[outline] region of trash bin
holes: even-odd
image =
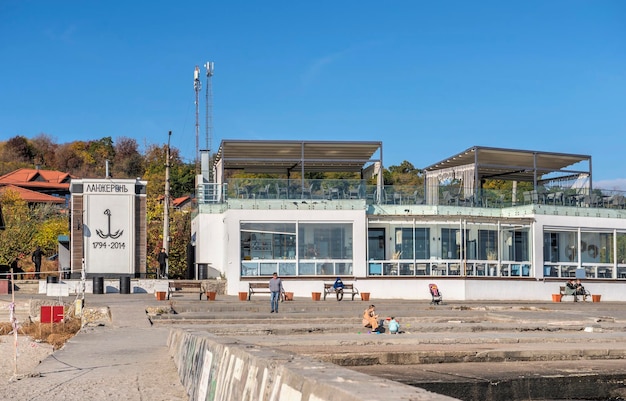
[[[198,264],[198,280],[206,280],[208,277],[208,265],[206,264]]]
[[[58,277],[56,276],[49,276],[51,275],[47,276],[46,281],[48,283],[58,283]]]
[[[93,294],[104,294],[104,277],[100,276],[97,276],[93,277]]]
[[[131,293],[130,288],[130,276],[120,276],[120,282],[119,284],[120,294],[129,294]]]

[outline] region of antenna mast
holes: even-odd
[[[212,110],[213,106],[212,91],[212,79],[214,68],[214,62],[207,62],[204,66],[206,69],[206,94],[205,92],[206,100],[206,149],[208,153],[209,162],[211,158],[211,151],[213,131],[213,125]],[[209,172],[208,182],[213,182],[212,169],[209,164],[208,174]]]
[[[199,122],[199,93],[201,89],[200,72],[199,66],[196,66],[194,72],[194,79],[195,101],[195,129],[196,139],[195,170],[197,176],[200,172],[200,168],[199,147],[199,129],[200,131]]]
[[[171,157],[170,150],[170,140],[172,132],[173,131],[169,131],[168,136],[168,140],[166,152],[165,175],[165,192],[164,196],[163,223],[163,242],[162,246],[165,250],[166,254],[170,255],[169,254],[169,216],[170,194],[170,161]],[[160,272],[168,278],[168,270],[169,264],[166,258],[166,265],[165,272]],[[161,277],[157,277],[158,280]]]

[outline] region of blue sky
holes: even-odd
[[[93,1],[3,0],[0,4],[0,141],[20,134],[30,138],[45,132],[59,143],[122,136],[135,138],[141,146],[167,143],[167,131],[173,131],[171,145],[178,147],[189,162],[193,161],[195,145],[194,67],[213,60],[213,150],[222,139],[383,140],[383,159],[386,167],[406,161],[423,168],[475,145],[592,155],[594,186],[626,189],[626,169],[623,162],[626,134],[626,1],[537,0],[523,1],[269,1]],[[200,95],[201,149],[205,141],[204,87]]]

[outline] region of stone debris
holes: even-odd
[[[108,306],[102,306],[104,307],[91,308],[87,307],[82,309],[82,315],[81,319],[82,327],[89,326],[104,326],[109,325],[112,321],[111,312]]]

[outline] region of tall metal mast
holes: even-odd
[[[200,168],[199,145],[199,134],[200,130],[199,119],[199,94],[202,85],[200,79],[200,70],[199,66],[196,66],[194,72],[194,79],[195,101],[195,113],[196,121],[195,125],[196,143],[195,165],[195,169],[196,177],[200,172]]]
[[[164,196],[163,219],[163,243],[162,247],[165,249],[165,253],[169,255],[169,216],[170,194],[170,161],[171,157],[170,152],[170,140],[172,132],[169,130],[167,147],[166,151],[165,176],[165,192]],[[168,258],[166,260],[165,276],[168,277],[168,266],[169,268]]]
[[[212,88],[212,79],[214,68],[214,62],[207,62],[204,66],[206,69],[206,94],[205,92],[206,100],[206,148],[205,148],[208,153],[209,161],[211,157],[211,153],[213,130],[212,107],[213,109]],[[209,167],[209,173],[208,182],[213,182],[212,171]]]

